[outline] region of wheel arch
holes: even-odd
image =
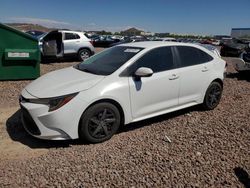
[[[92,52],[90,48],[86,47],[82,47],[78,49],[77,54],[79,54],[80,50],[86,49],[89,50],[89,51],[92,56]]]
[[[218,82],[222,87],[223,89],[223,81],[219,78],[217,78],[213,80],[210,84],[214,82]]]
[[[223,80],[220,78],[215,78],[217,79],[212,79],[209,83],[208,81],[208,85],[205,89],[203,95],[201,99],[203,100],[199,102],[203,102],[205,98],[207,90],[211,84],[211,83],[216,82],[218,82],[222,87],[223,90]]]
[[[210,87],[212,83],[218,83],[221,87],[222,91],[221,89],[221,94],[222,96],[223,86],[223,80],[220,78],[215,78],[217,79],[213,79],[209,84],[209,85],[206,90],[205,95],[204,93],[202,104],[206,111],[207,110],[211,110],[215,108],[219,103],[214,107],[213,108],[207,107],[207,104],[204,104],[206,99],[207,92]],[[220,97],[221,99],[221,96]]]
[[[87,110],[91,107],[96,104],[105,102],[113,104],[119,111],[121,116],[121,126],[123,126],[125,122],[125,116],[124,111],[122,107],[119,102],[118,102],[115,100],[107,98],[103,99],[101,99],[94,102],[89,105],[83,112],[79,121],[78,126],[78,131],[79,131],[81,120],[82,122],[82,117]]]

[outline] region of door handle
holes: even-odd
[[[202,72],[207,72],[209,69],[207,67],[203,67]]]
[[[172,74],[170,78],[168,79],[170,80],[174,80],[179,78],[180,77],[175,74]]]

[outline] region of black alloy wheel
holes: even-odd
[[[212,82],[208,88],[204,99],[203,106],[206,108],[204,109],[210,110],[214,109],[219,104],[222,94],[222,87],[220,83],[216,82]]]
[[[89,142],[94,143],[102,142],[111,138],[117,131],[120,125],[121,121],[119,110],[112,104],[108,103],[100,103],[93,106],[92,106],[83,114],[81,123],[80,124],[79,134],[80,138]]]

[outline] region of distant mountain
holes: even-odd
[[[133,28],[130,28],[124,31],[121,31],[121,34],[130,36],[135,35],[142,35],[140,34],[144,31],[131,27]]]
[[[23,23],[5,23],[5,24],[14,28],[22,31],[25,32],[29,30],[36,30],[46,32],[48,32],[52,30],[56,30],[53,28],[49,28],[39,25],[35,24]]]

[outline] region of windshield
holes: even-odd
[[[83,62],[74,67],[79,70],[99,75],[109,75],[111,74],[119,68],[130,59],[143,49],[144,48],[132,47],[121,46],[118,46],[111,48],[101,52],[89,58]]]

